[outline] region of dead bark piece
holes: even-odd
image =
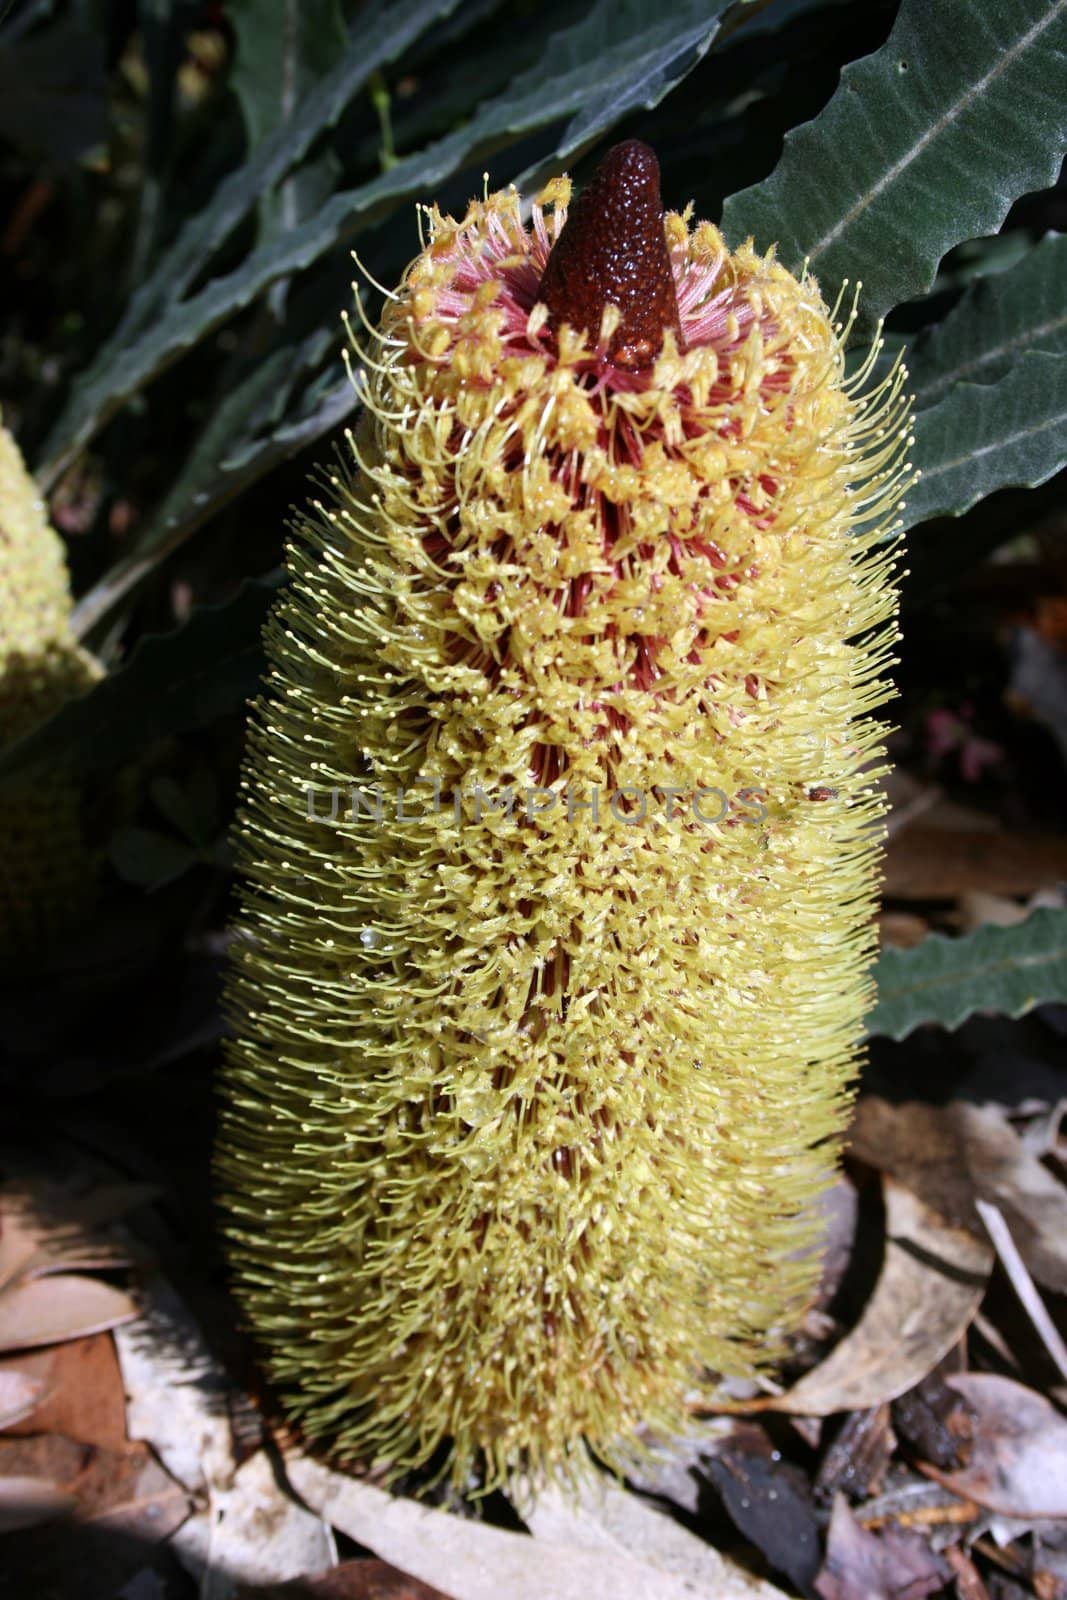
[[[964,1397],[935,1373],[893,1402],[892,1415],[897,1433],[924,1459],[947,1471],[963,1467],[970,1458],[975,1420],[973,1411]]]
[[[942,1554],[953,1571],[959,1600],[990,1600],[989,1593],[975,1565],[959,1546],[949,1546]]]
[[[839,1490],[852,1500],[865,1499],[880,1491],[896,1442],[890,1424],[890,1407],[886,1403],[848,1416],[824,1456],[814,1483],[816,1498],[828,1504]]]

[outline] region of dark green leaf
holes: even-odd
[[[666,7],[643,0],[618,0],[613,6],[596,5],[582,23],[556,36],[550,48],[553,94],[574,99],[579,107],[556,145],[556,156],[565,158],[587,145],[635,109],[654,107],[708,50],[730,0],[683,0]],[[519,94],[544,75],[540,66],[512,85]]]
[[[128,592],[228,502],[283,461],[338,428],[357,405],[357,395],[347,376],[336,380],[329,374],[309,389],[297,414],[284,424],[276,419],[306,361],[330,336],[319,333],[297,348],[287,347],[277,351],[219,404],[177,477],[163,505],[140,532],[133,549],[118,562],[78,601],[72,620],[81,638]]]
[[[237,35],[237,54],[230,82],[240,102],[253,148],[293,119],[301,102],[314,84],[327,76],[345,52],[347,41],[339,0],[275,0],[232,0],[227,10]]]
[[[1017,926],[1007,928],[988,926],[959,939],[932,934],[911,950],[883,949],[877,964],[878,1000],[868,1023],[868,1032],[901,1039],[922,1023],[937,1023],[953,1029],[975,1011],[997,1012],[1016,1017],[1042,1002],[1067,1001],[1067,910],[1039,909]]]
[[[920,414],[915,423],[916,442],[911,459],[922,475],[908,493],[904,517],[905,527],[938,515],[957,515],[1001,488],[1042,484],[1067,463],[1067,358],[1034,350],[1022,357],[997,384],[960,382],[937,404]]]
[[[252,148],[292,121],[306,95],[329,74],[346,51],[347,37],[339,0],[254,0],[231,0],[229,12],[237,34],[238,47],[231,83],[241,105]],[[266,225],[283,229],[294,228],[335,185],[339,163],[328,150],[315,160],[290,173],[277,192],[265,195],[260,208]]]
[[[905,0],[884,48],[844,69],[838,90],[819,117],[789,133],[779,165],[767,180],[734,196],[724,208],[724,230],[732,242],[752,233],[762,249],[777,241],[783,261],[797,269],[806,256],[831,295],[842,278],[863,279],[862,313],[867,323],[929,288],[944,252],[960,241],[996,231],[1017,196],[1055,183],[1067,134],[1067,0]]]
[[[909,388],[920,411],[935,405],[959,382],[991,383],[1004,378],[1023,355],[1032,350],[1067,357],[1067,235],[1050,235],[1009,268],[977,279],[943,320],[908,354]]]

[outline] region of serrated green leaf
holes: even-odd
[[[998,489],[1040,485],[1067,464],[1067,358],[1033,350],[1017,361],[1000,381],[994,384],[960,383],[937,404],[922,412],[915,423],[916,442],[911,459],[922,475],[908,492],[903,517],[905,527],[938,515],[958,515]]]
[[[333,70],[348,44],[339,0],[253,0],[231,0],[227,10],[237,36],[237,53],[230,81],[240,103],[253,147],[291,121],[309,89]]]
[[[347,48],[346,28],[338,0],[252,0],[231,0],[229,11],[237,36],[238,49],[230,83],[240,103],[252,148],[291,122],[304,98],[332,70]],[[261,213],[265,227],[293,228],[335,187],[340,162],[329,150],[288,174],[277,192],[263,196]]]
[[[44,448],[37,479],[47,488],[105,421],[150,377],[218,324],[220,317],[196,323],[203,293],[184,305],[180,300],[214,254],[265,194],[287,175],[324,131],[331,127],[376,70],[403,52],[437,17],[447,14],[459,0],[385,0],[365,13],[344,57],[305,97],[292,119],[260,144],[247,161],[223,180],[208,205],[188,222],[151,277],[133,296],[121,323],[73,386],[67,403]],[[145,344],[158,355],[132,362],[125,358]],[[193,328],[188,339],[180,336],[185,311]],[[166,325],[163,339],[153,339],[153,332],[161,321]],[[247,303],[255,291],[234,301],[234,310]],[[284,269],[267,274],[266,283],[284,275]],[[138,372],[145,374],[130,387],[131,377]]]
[[[582,24],[558,36],[558,47],[552,58],[553,79],[577,87],[579,108],[556,145],[556,156],[565,158],[587,145],[637,107],[652,109],[705,54],[718,30],[718,20],[731,0],[688,0],[666,7],[643,0],[619,0],[611,7],[595,6]],[[536,69],[527,78],[536,79]]]
[[[844,68],[838,90],[819,116],[788,134],[780,163],[768,179],[732,197],[724,209],[723,228],[732,243],[752,234],[763,249],[777,241],[781,258],[795,270],[806,257],[831,294],[844,277],[864,280],[860,314],[868,324],[900,302],[929,290],[942,255],[957,242],[997,230],[1017,196],[1055,183],[1067,135],[1067,0],[904,0],[890,37],[879,51]]]
[[[1067,357],[1067,235],[1049,235],[1008,269],[977,279],[943,320],[908,353],[909,388],[920,411],[935,405],[959,382],[993,383],[1005,377],[1024,354],[1034,350]]]
[[[613,85],[614,99],[610,109],[599,97],[591,120],[582,113],[560,142],[563,153],[591,138],[650,94],[666,92],[672,58],[680,74],[696,61],[698,35],[710,40],[728,0],[689,0],[673,9],[666,25],[660,0],[599,0],[580,22],[552,36],[536,66],[514,80],[505,92],[482,105],[468,124],[397,164],[359,189],[338,193],[298,230],[267,240],[233,272],[212,282],[189,300],[171,306],[127,348],[117,348],[115,339],[79,383],[44,452],[47,465],[38,475],[45,482],[130,398],[178,358],[278,279],[305,269],[342,240],[356,236],[386,203],[432,193],[476,153],[504,144],[580,110],[588,99],[592,65]],[[657,65],[650,78],[647,57],[652,54]],[[672,57],[669,37],[678,45]]]
[[[298,346],[279,349],[221,401],[201,433],[160,509],[142,528],[132,548],[102,576],[75,606],[71,622],[77,635],[83,639],[101,619],[128,592],[226,504],[282,462],[338,428],[357,406],[358,396],[347,376],[337,380],[328,374],[309,388],[299,411],[284,424],[270,414],[284,403],[315,352],[330,336],[320,332]]]
[[[1067,911],[1045,908],[1034,911],[1025,921],[1013,927],[987,926],[959,939],[932,934],[910,950],[886,948],[876,963],[877,1003],[868,1021],[868,1033],[901,1039],[918,1026],[930,1022],[954,1029],[975,1011],[995,1012],[1017,1017],[1041,1002],[1067,1001]]]
[[[19,774],[61,766],[75,774],[121,766],[156,740],[203,725],[234,710],[257,692],[264,665],[259,635],[279,579],[248,580],[228,603],[196,610],[185,624],[169,633],[145,636],[124,667],[96,684],[85,696],[67,703],[51,719],[0,753],[0,785]]]

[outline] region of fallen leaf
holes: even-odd
[[[946,1382],[966,1399],[974,1414],[972,1451],[968,1465],[948,1473],[926,1462],[922,1467],[928,1475],[957,1495],[1004,1516],[1023,1519],[1067,1517],[1067,1421],[1044,1397],[1011,1379],[988,1373],[965,1373],[950,1377]]]
[[[39,1432],[62,1434],[69,1438],[112,1449],[120,1449],[126,1441],[126,1404],[121,1375],[111,1333],[105,1332],[20,1355],[0,1363],[0,1394],[8,1363],[16,1364],[36,1379],[48,1393],[30,1417],[12,1430],[18,1433]]]
[[[689,1600],[708,1595],[709,1589],[600,1544],[594,1549],[534,1539],[493,1526],[459,1518],[388,1493],[362,1481],[344,1476],[296,1455],[287,1460],[289,1478],[302,1498],[338,1529],[384,1559],[428,1583],[436,1583],[457,1600],[620,1600]],[[713,1592],[717,1600],[766,1600],[781,1593],[724,1563],[723,1577]]]
[[[820,1540],[811,1488],[803,1474],[795,1467],[782,1462],[762,1427],[744,1423],[703,1462],[702,1472],[718,1494],[730,1518],[744,1537],[760,1551],[772,1569],[785,1575],[794,1586],[807,1593],[820,1565]]]
[[[1067,1191],[1037,1157],[1029,1151],[1005,1117],[993,1108],[961,1103],[953,1108],[954,1121],[960,1132],[969,1175],[977,1196],[1000,1209],[1028,1271],[1041,1285],[1060,1293],[1067,1292]]]
[[[240,1587],[235,1600],[453,1600],[440,1590],[426,1585],[382,1561],[366,1559],[345,1562],[331,1571],[314,1577],[305,1577],[295,1583],[252,1588]]]
[[[0,1477],[0,1534],[27,1528],[69,1513],[73,1507],[73,1499],[57,1485],[44,1479],[28,1476]]]
[[[147,1184],[105,1183],[84,1176],[63,1185],[48,1179],[0,1186],[0,1287],[19,1277],[31,1277],[63,1270],[129,1266],[130,1252],[122,1242],[101,1235],[97,1231],[159,1195],[156,1187]]]
[[[40,1229],[24,1209],[25,1203],[21,1196],[17,1205],[13,1195],[0,1190],[0,1289],[13,1280],[33,1258],[40,1245]]]
[[[168,1541],[188,1515],[191,1503],[187,1493],[169,1477],[144,1444],[127,1445],[117,1451],[98,1449],[51,1434],[0,1441],[0,1487],[18,1477],[62,1493],[62,1509],[71,1515],[42,1528],[27,1526],[3,1543],[4,1594],[23,1596],[63,1596],[65,1600],[98,1600],[101,1595],[124,1595],[128,1584],[150,1564],[165,1574],[175,1568]]]
[[[1057,1292],[1067,1292],[1067,1191],[1018,1134],[999,1107],[958,1100],[939,1106],[916,1102],[890,1103],[876,1096],[864,1096],[858,1103],[850,1136],[850,1150],[867,1164],[898,1179],[949,1222],[965,1228],[977,1238],[984,1239],[984,1230],[975,1208],[976,1198],[995,1205],[1002,1211],[1029,1272],[1039,1283]]]
[[[333,1566],[337,1555],[329,1526],[297,1502],[276,1479],[266,1455],[260,1451],[237,1468],[229,1414],[234,1393],[228,1377],[210,1353],[196,1323],[169,1283],[158,1273],[147,1276],[141,1296],[146,1315],[116,1331],[115,1339],[128,1399],[127,1425],[131,1435],[149,1441],[170,1473],[201,1498],[204,1507],[185,1521],[171,1542],[180,1561],[199,1581],[203,1600],[220,1600],[233,1594],[236,1583],[273,1584]]]
[[[974,1193],[967,1169],[962,1133],[951,1120],[946,1107],[915,1101],[892,1103],[877,1095],[862,1095],[858,1101],[848,1136],[849,1153],[873,1169],[896,1179],[951,1226],[965,1228],[980,1243],[988,1240],[974,1205]]]
[[[824,1416],[841,1411],[865,1410],[901,1396],[927,1376],[967,1329],[982,1299],[994,1256],[991,1248],[929,1210],[907,1188],[883,1176],[887,1238],[885,1259],[875,1289],[857,1326],[825,1358],[785,1394],[763,1397],[747,1404],[744,1409]]]
[[[945,1586],[952,1571],[919,1535],[890,1526],[877,1534],[861,1527],[856,1521],[843,1494],[835,1496],[828,1537],[826,1561],[813,1586],[822,1600],[920,1600]]]
[[[95,1279],[69,1274],[40,1278],[23,1279],[6,1288],[0,1295],[0,1350],[23,1349],[88,1335],[133,1319],[138,1315],[137,1307],[127,1293]]]
[[[172,1476],[192,1491],[207,1492],[211,1483],[229,1484],[235,1468],[226,1399],[230,1386],[227,1377],[208,1351],[198,1326],[162,1274],[147,1274],[140,1297],[143,1316],[116,1329],[115,1342],[127,1400],[127,1429],[131,1438],[149,1441]]]
[[[743,1591],[736,1588],[737,1569],[718,1551],[670,1517],[607,1477],[585,1481],[574,1494],[555,1487],[546,1487],[531,1501],[520,1504],[520,1514],[532,1535],[541,1542],[593,1551],[602,1550],[634,1557],[656,1569],[694,1585],[697,1593],[730,1596],[741,1592],[751,1600],[768,1600],[780,1592],[750,1579]],[[782,1503],[778,1517],[783,1521],[788,1507]]]
[[[141,1541],[155,1542],[168,1538],[184,1523],[190,1512],[192,1503],[186,1490],[169,1475],[143,1443],[133,1441],[119,1450],[94,1450],[89,1468],[75,1487],[78,1519],[84,1523],[106,1523],[108,1527]]]
[[[31,1414],[39,1405],[48,1391],[48,1386],[40,1377],[18,1370],[0,1370],[0,1428],[9,1428]]]

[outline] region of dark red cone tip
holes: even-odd
[[[622,318],[609,346],[608,357],[614,364],[631,370],[650,366],[661,350],[666,329],[673,329],[681,349],[683,343],[671,264],[665,237],[658,159],[650,147],[634,139],[611,148],[575,204],[547,261],[537,297],[548,307],[550,327],[557,328],[565,322],[594,340],[599,336],[603,311],[609,303],[619,308]]]

